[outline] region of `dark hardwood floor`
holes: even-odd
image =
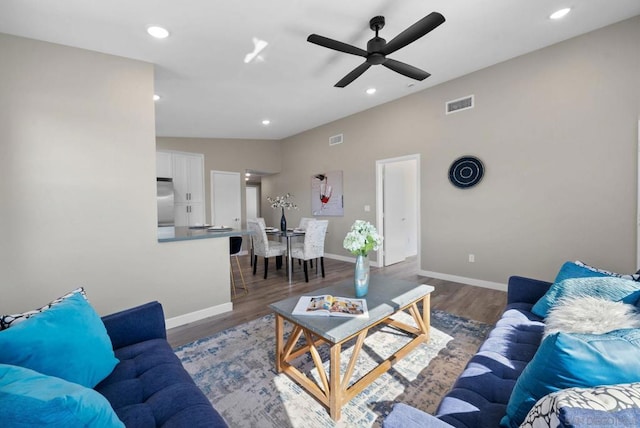
[[[352,277],[355,264],[325,258],[325,278],[321,278],[320,271],[316,276],[315,267],[309,271],[309,282],[305,283],[303,269],[294,262],[294,271],[293,284],[288,285],[285,268],[275,271],[275,263],[271,263],[267,280],[263,280],[263,262],[259,259],[257,273],[254,277],[248,256],[239,256],[249,294],[242,294],[242,290],[238,290],[238,297],[233,299],[233,311],[168,330],[168,339],[172,346],[179,346],[260,317],[270,313],[269,304],[291,296],[310,294],[315,290]],[[421,276],[417,274],[417,263],[414,257],[405,262],[383,268],[371,267],[371,274],[381,274],[432,285],[436,288],[431,297],[431,307],[471,319],[491,324],[497,321],[506,303],[506,293],[504,292]],[[234,260],[234,270],[236,284],[240,284],[240,278]]]

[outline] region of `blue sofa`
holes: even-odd
[[[507,305],[501,318],[457,380],[452,388],[442,400],[434,416],[402,403],[396,404],[383,423],[383,428],[440,427],[498,427],[503,416],[516,381],[529,361],[531,361],[541,342],[544,330],[544,324],[541,318],[531,312],[533,305],[544,295],[552,284],[548,282],[514,276],[509,279],[508,288]]]
[[[166,331],[162,306],[157,302],[151,302],[146,304],[103,317],[103,321],[112,342],[115,354],[120,361],[111,374],[96,386],[95,390],[107,398],[120,420],[128,427],[227,427],[226,423],[185,370],[166,339]]]

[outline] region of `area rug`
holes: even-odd
[[[441,311],[433,310],[431,317],[431,337],[428,343],[422,344],[342,407],[341,421],[335,422],[330,418],[326,408],[288,377],[275,371],[275,318],[272,314],[177,348],[175,352],[198,385],[231,427],[281,428],[290,427],[378,427],[395,402],[404,402],[430,413],[434,412],[442,396],[447,392],[470,358],[476,351],[490,329],[489,325],[455,316]],[[393,353],[409,340],[405,334],[392,327],[383,326],[370,333],[360,354],[355,375],[356,379]],[[301,356],[293,364],[310,378],[319,379],[310,356]],[[346,367],[354,342],[343,347],[341,362]],[[402,322],[413,323],[412,318],[401,312]],[[328,346],[322,346],[323,360],[328,360]],[[291,325],[285,322],[285,332],[291,331]]]

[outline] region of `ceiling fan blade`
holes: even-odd
[[[415,41],[428,33],[446,21],[445,20],[444,16],[437,12],[432,12],[399,34],[384,46],[381,51],[381,54],[388,55]]]
[[[333,86],[342,88],[348,85],[358,77],[364,73],[371,65],[366,62],[364,62],[349,73]]]
[[[387,58],[385,62],[382,65],[396,72],[404,75],[411,78],[421,81],[425,79],[430,76],[430,73],[405,63],[391,59]]]
[[[365,57],[368,55],[368,52],[364,50],[359,48],[339,41],[315,34],[311,34],[307,39],[307,41],[327,48],[350,54]]]

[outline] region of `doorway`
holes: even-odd
[[[380,233],[384,238],[382,251],[378,251],[378,266],[387,266],[404,261],[407,257],[417,256],[420,261],[420,155],[417,154],[381,160],[376,161],[376,185],[377,227]]]

